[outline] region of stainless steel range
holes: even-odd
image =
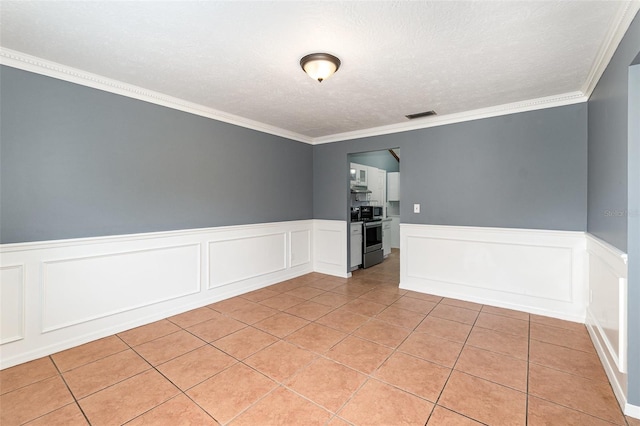
[[[384,257],[383,254],[382,229],[382,221],[379,219],[375,220],[367,220],[363,222],[363,268],[367,268],[382,262]]]
[[[382,220],[382,208],[377,206],[360,206],[360,216],[363,223],[363,268],[367,268],[383,261]]]

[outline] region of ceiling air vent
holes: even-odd
[[[434,111],[432,110],[430,111],[423,112],[412,114],[406,115],[405,117],[411,120],[414,119],[431,116],[438,114]]]

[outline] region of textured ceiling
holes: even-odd
[[[9,49],[161,93],[298,134],[310,139],[407,122],[404,115],[434,109],[440,116],[584,90],[600,54],[630,2],[608,1],[326,2],[219,2],[62,2],[1,2],[1,46]],[[299,58],[314,51],[333,53],[343,61],[339,72],[321,84],[312,80],[300,70]]]

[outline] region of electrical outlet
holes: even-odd
[[[420,204],[414,204],[414,213],[420,213]]]

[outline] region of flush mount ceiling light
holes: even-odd
[[[301,68],[311,77],[319,82],[321,82],[329,77],[339,69],[341,62],[337,57],[327,53],[315,53],[304,56],[300,61]]]

